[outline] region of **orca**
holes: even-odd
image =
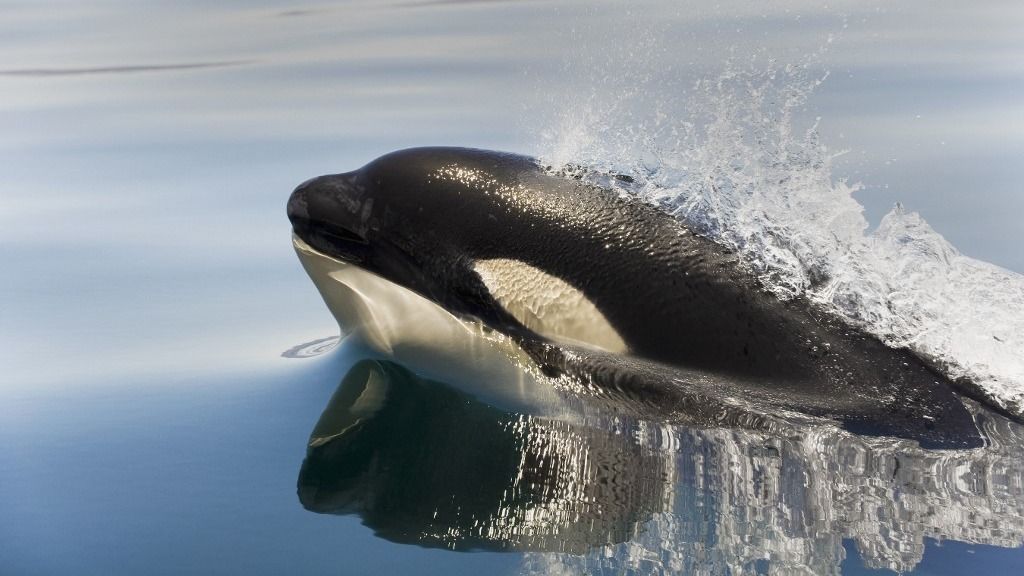
[[[464,148],[433,147],[409,149],[387,154],[354,171],[312,178],[297,187],[286,204],[297,250],[344,330],[360,325],[377,348],[389,353],[405,328],[419,333],[417,349],[424,355],[454,329],[440,325],[463,324],[494,340],[511,342],[540,376],[574,382],[576,391],[650,416],[705,425],[765,426],[773,416],[830,418],[857,434],[906,438],[930,447],[959,448],[983,445],[982,435],[951,382],[906,350],[894,349],[799,297],[783,301],[770,292],[734,252],[700,235],[653,206],[578,179],[555,174],[528,156]],[[398,323],[412,300],[433,306],[439,313],[416,322]],[[359,274],[374,281],[361,290],[343,278],[333,286],[323,278]],[[402,300],[380,296],[392,290],[408,295]],[[338,271],[324,269],[322,262],[336,263]]]

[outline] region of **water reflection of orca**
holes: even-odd
[[[356,513],[380,536],[398,542],[457,549],[509,549],[555,551],[582,553],[594,546],[624,542],[636,536],[639,524],[660,508],[667,481],[664,457],[633,443],[630,437],[580,425],[506,412],[478,402],[440,382],[421,380],[394,362],[363,360],[352,367],[325,409],[312,434],[298,482],[300,502],[311,511],[336,514]]]
[[[768,292],[733,253],[698,235],[658,209],[599,187],[544,172],[534,160],[516,155],[458,148],[424,148],[391,153],[353,172],[316,178],[298,186],[287,204],[301,258],[345,330],[362,326],[370,342],[390,352],[405,339],[420,338],[421,347],[445,348],[441,335],[413,335],[417,327],[397,323],[413,309],[434,306],[435,317],[470,319],[513,340],[547,375],[566,375],[597,396],[611,396],[664,417],[711,424],[758,421],[761,413],[797,412],[839,420],[849,431],[912,438],[927,446],[957,447],[981,445],[981,435],[951,384],[906,351],[890,349],[875,338],[824,313],[802,298],[783,302]],[[325,260],[349,270],[327,270]]]
[[[913,569],[924,556],[926,538],[1017,548],[1024,540],[1024,427],[971,406],[992,443],[973,450],[924,450],[911,441],[855,436],[829,425],[811,425],[793,435],[735,429],[657,425],[616,414],[594,414],[573,422],[512,413],[483,403],[443,382],[423,379],[393,362],[363,359],[351,364],[314,428],[298,480],[298,498],[309,511],[330,514],[354,514],[384,539],[430,547],[569,553],[529,555],[525,573],[550,574],[619,573],[753,573],[756,565],[770,565],[757,573],[837,574],[851,541],[867,566],[904,572]]]

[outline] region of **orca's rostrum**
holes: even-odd
[[[353,172],[317,177],[298,186],[287,203],[297,251],[344,331],[360,331],[371,348],[435,365],[455,360],[484,396],[519,399],[547,393],[513,369],[500,372],[510,353],[492,346],[497,339],[512,343],[526,368],[579,383],[580,392],[650,417],[707,425],[760,426],[773,415],[798,413],[837,420],[854,433],[909,438],[934,447],[973,447],[983,443],[974,421],[949,382],[906,350],[896,350],[800,298],[783,302],[767,290],[733,252],[689,230],[684,224],[651,206],[579,180],[549,173],[530,157],[464,148],[417,148],[390,153]]]

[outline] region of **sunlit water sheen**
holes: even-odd
[[[1010,574],[1024,564],[1024,459],[1021,428],[978,409],[992,445],[977,450],[930,452],[905,442],[859,438],[825,425],[790,434],[662,426],[597,410],[559,419],[490,405],[438,375],[425,379],[346,340],[332,349],[337,326],[295,257],[283,205],[292,187],[313,175],[351,170],[387,151],[409,146],[448,144],[507,150],[636,174],[640,195],[698,223],[722,222],[720,238],[743,244],[757,262],[802,263],[778,285],[818,289],[813,271],[861,283],[847,262],[893,263],[871,271],[899,289],[876,302],[906,321],[886,336],[905,344],[908,329],[926,328],[918,342],[968,367],[1020,366],[1014,342],[1018,300],[1024,143],[1022,8],[1015,2],[964,4],[853,2],[721,5],[509,2],[201,3],[9,3],[0,5],[0,406],[0,574],[467,574],[686,573],[859,574],[884,569],[930,574]],[[818,242],[827,215],[847,215],[836,243]],[[908,260],[894,250],[902,238],[935,258]],[[712,186],[733,204],[723,211],[702,204]],[[738,144],[729,130],[758,135],[751,122],[766,126],[761,139]],[[379,392],[350,402],[372,373]],[[904,205],[877,233],[858,225],[877,225],[897,201]],[[788,255],[774,240],[793,234],[801,240]]]

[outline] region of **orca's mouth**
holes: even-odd
[[[341,260],[353,263],[363,262],[366,258],[369,247],[369,242],[365,237],[358,233],[341,226],[331,223],[313,220],[308,218],[292,216],[293,233],[318,251]]]

